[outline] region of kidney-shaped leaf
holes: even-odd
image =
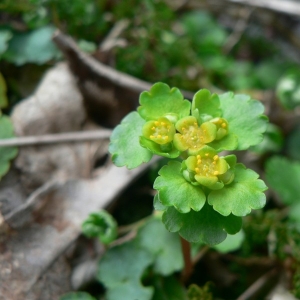
[[[176,114],[180,118],[189,115],[191,105],[189,101],[185,100],[179,89],[175,88],[170,89],[170,87],[166,84],[158,82],[152,86],[149,92],[147,91],[142,92],[140,96],[140,102],[141,106],[137,108],[139,113],[145,120],[151,120],[156,119],[163,116],[167,114]]]
[[[152,153],[148,150],[142,147],[139,142],[140,136],[142,132],[142,128],[145,123],[145,119],[144,121],[137,112],[131,112],[122,120],[121,124],[114,129],[110,139],[111,141],[109,148],[109,151],[112,155],[112,159],[115,165],[119,167],[125,166],[129,169],[132,169],[144,163],[149,161],[152,157]]]
[[[171,207],[164,212],[162,220],[168,230],[172,232],[178,232],[185,239],[190,242],[197,243],[202,242],[211,245],[215,245],[220,243],[225,240],[227,233],[234,234],[240,230],[242,225],[242,218],[231,215],[226,217],[221,215],[217,212],[209,205],[205,204],[201,211],[197,212],[192,210],[188,213],[179,213],[175,208]]]
[[[233,182],[229,185],[225,185],[222,189],[213,191],[208,195],[208,203],[213,206],[214,210],[225,216],[232,214],[238,216],[244,216],[250,213],[252,209],[260,209],[265,206],[266,201],[266,197],[264,191],[268,188],[262,180],[258,179],[259,175],[252,170],[248,169],[247,170],[243,164],[237,164],[235,168],[235,177]]]
[[[192,209],[198,212],[202,208],[206,200],[206,197],[200,186],[195,186],[185,180],[181,172],[180,173],[181,166],[181,162],[171,161],[170,160],[169,164],[161,168],[159,172],[159,177],[155,180],[154,185],[154,189],[159,190],[159,199],[162,204],[166,206],[173,206],[179,211],[183,213],[187,213]]]
[[[263,134],[266,130],[267,126],[267,117],[263,115],[264,107],[259,101],[251,99],[251,97],[246,95],[235,95],[231,92],[228,92],[219,96],[221,105],[221,108],[223,112],[222,117],[228,121],[229,125],[229,132],[237,136],[238,140],[238,150],[243,150],[247,149],[251,146],[255,145],[261,142],[263,138]]]

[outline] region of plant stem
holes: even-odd
[[[184,268],[182,271],[181,275],[181,279],[182,283],[185,283],[189,278],[192,273],[193,269],[193,265],[191,257],[191,248],[190,243],[181,237],[180,236],[181,245],[184,261]]]

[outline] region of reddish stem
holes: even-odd
[[[190,243],[181,237],[180,236],[181,245],[184,261],[184,269],[182,270],[181,277],[181,281],[184,283],[188,280],[192,273],[193,269],[193,265],[191,257],[191,248]]]

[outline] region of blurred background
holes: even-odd
[[[152,276],[143,278],[143,285],[155,285],[154,300],[211,299],[296,299],[300,297],[300,100],[300,1],[276,0],[251,1],[247,0],[105,0],[0,0],[0,110],[11,119],[13,130],[0,123],[0,138],[19,137],[91,130],[109,130],[115,127],[126,114],[137,107],[139,93],[159,81],[180,89],[188,100],[202,87],[216,93],[231,91],[250,95],[264,104],[270,124],[261,144],[239,155],[239,160],[260,174],[269,187],[267,204],[264,210],[253,213],[244,220],[243,232],[218,248],[210,249],[202,245],[194,247],[202,253],[195,264],[195,271],[188,283],[196,283],[200,288],[194,288],[195,298],[178,291],[172,293],[173,277],[162,283]],[[94,279],[97,269],[89,269],[106,250],[82,237],[74,247],[73,242],[80,234],[80,225],[88,215],[78,215],[79,209],[89,205],[81,201],[87,190],[91,199],[105,193],[90,186],[81,189],[88,180],[108,176],[106,172],[110,159],[107,154],[108,140],[93,143],[76,148],[62,145],[19,147],[19,153],[8,172],[10,159],[16,156],[16,149],[12,148],[8,154],[0,147],[0,176],[4,176],[0,185],[0,214],[10,227],[0,239],[0,299],[13,300],[58,299],[62,294],[72,290],[88,291],[94,297],[104,299],[105,287]],[[152,214],[153,182],[159,168],[158,163],[152,165],[146,174],[122,175],[123,184],[109,186],[105,180],[98,183],[116,192],[102,204],[95,201],[90,210],[110,205],[110,211],[121,226],[126,226]],[[62,212],[61,199],[71,199],[78,203],[73,205],[71,200],[66,207],[75,214]],[[94,299],[85,294],[74,294],[61,299]],[[38,253],[44,253],[34,268],[36,245],[44,245]],[[75,218],[77,226],[71,235],[65,231]],[[44,228],[45,224],[55,226],[55,236]],[[23,263],[26,270],[20,278],[19,268]],[[62,253],[72,245],[72,249],[62,259]],[[46,202],[52,205],[50,211],[48,206],[35,204]],[[16,257],[23,257],[18,265],[14,264]],[[83,267],[84,275],[79,272],[77,266]],[[32,274],[35,284],[25,273]],[[14,295],[14,285],[20,288]],[[48,270],[58,260],[59,264]],[[213,282],[209,289],[207,282]]]

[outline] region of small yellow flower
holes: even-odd
[[[172,122],[170,122],[167,118],[163,117],[154,121],[150,121],[145,123],[142,130],[143,136],[150,140],[151,140],[156,143],[162,145],[169,143],[172,141],[175,133],[175,128]]]
[[[180,119],[175,126],[178,132],[180,133],[176,133],[174,137],[174,146],[180,151],[184,151],[188,150],[188,154],[192,155],[196,153],[206,144],[212,142],[216,138],[217,130],[217,126],[211,122],[205,122],[199,126],[196,117],[191,116]]]
[[[194,177],[198,183],[211,189],[219,189],[223,187],[224,183],[220,180],[220,176],[221,176],[227,172],[229,168],[228,164],[224,158],[218,156],[216,151],[212,148],[208,146],[204,146],[196,155],[188,157],[185,162],[187,169],[195,174]]]

